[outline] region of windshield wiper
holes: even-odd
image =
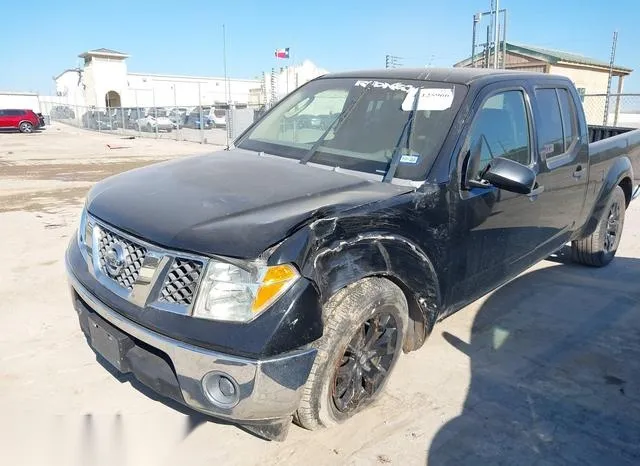
[[[363,90],[361,94],[353,101],[351,105],[342,112],[328,127],[320,137],[303,156],[300,160],[299,164],[306,164],[315,154],[320,146],[321,146],[332,129],[337,130],[342,123],[356,107],[363,97],[373,86],[373,81],[371,81]]]
[[[382,182],[391,182],[394,176],[400,161],[402,155],[401,148],[401,143],[405,133],[407,133],[405,149],[408,153],[410,149],[411,132],[417,109],[421,89],[417,87],[412,107],[411,112],[404,126],[403,127],[397,143],[391,157],[389,167],[383,177]]]

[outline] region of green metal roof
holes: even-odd
[[[582,65],[608,69],[610,63],[574,53],[521,44],[511,42],[507,42],[506,47],[507,52],[519,54],[551,64],[561,64],[565,63]],[[614,71],[623,74],[628,74],[632,72],[632,69],[620,66],[614,65]],[[454,65],[455,66],[465,66],[469,64],[472,59],[468,58]],[[482,52],[476,55],[476,60],[482,58]]]
[[[580,64],[584,65],[608,68],[610,63],[577,54],[568,52],[531,46],[527,45],[507,42],[507,52],[512,52],[534,57],[546,62],[553,64],[560,62]],[[620,71],[632,72],[633,70],[629,68],[614,65],[614,69]]]

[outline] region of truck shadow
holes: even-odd
[[[562,252],[552,260],[563,264],[529,272],[496,291],[485,301],[474,320],[469,343],[448,332],[442,332],[445,340],[470,357],[471,379],[462,413],[440,429],[429,446],[428,464],[519,464],[640,464],[640,286],[640,260],[619,257],[603,270],[568,264],[566,253]]]

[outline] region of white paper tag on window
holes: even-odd
[[[453,89],[419,89],[420,94],[419,96],[416,111],[446,110],[452,106],[454,96]],[[408,92],[406,97],[402,103],[401,107],[403,111],[411,111],[413,107],[416,95],[417,89],[413,89]]]

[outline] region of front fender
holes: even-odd
[[[375,276],[385,276],[399,285],[408,296],[410,312],[417,307],[421,315],[420,319],[429,332],[435,321],[442,302],[439,282],[431,260],[414,242],[398,234],[380,231],[356,234],[345,238],[337,238],[335,234],[337,218],[317,221],[295,233],[277,247],[269,259],[269,263],[295,263],[303,276],[311,280],[317,287],[322,305],[339,290],[366,277]]]
[[[583,226],[578,232],[575,238],[583,238],[589,236],[594,232],[608,202],[616,186],[620,184],[623,179],[628,178],[633,181],[634,177],[632,164],[628,156],[624,155],[616,158],[609,168],[604,176],[592,207]]]

